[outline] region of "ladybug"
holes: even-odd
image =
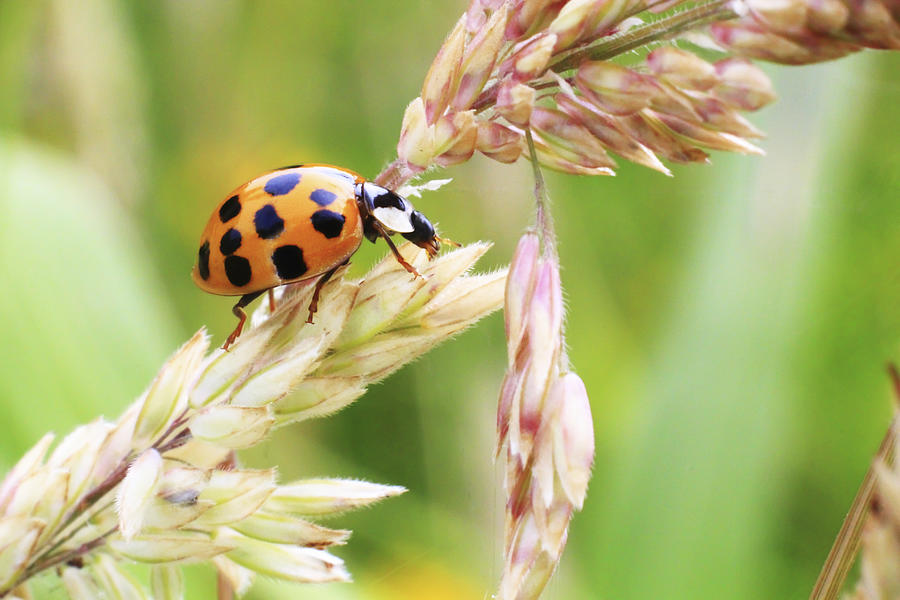
[[[397,233],[425,250],[431,259],[436,255],[443,240],[437,237],[434,226],[403,197],[346,169],[324,164],[310,164],[285,167],[268,172],[238,187],[214,211],[202,233],[197,262],[192,271],[193,280],[204,291],[219,295],[242,296],[232,309],[239,322],[222,347],[226,350],[240,334],[246,319],[245,306],[268,290],[270,307],[275,308],[271,289],[277,286],[318,277],[310,304],[307,322],[311,323],[317,307],[320,290],[337,269],[348,262],[365,238],[374,243],[379,237],[383,238],[400,264],[416,277],[420,274],[399,253],[390,236]]]

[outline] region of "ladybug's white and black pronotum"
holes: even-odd
[[[214,211],[203,232],[197,261],[191,276],[202,290],[219,295],[242,296],[232,309],[240,321],[223,346],[226,350],[240,334],[246,319],[245,307],[264,292],[280,285],[318,277],[309,308],[308,322],[312,322],[321,288],[333,273],[348,260],[361,244],[363,237],[373,242],[380,237],[386,241],[397,260],[407,271],[418,276],[417,270],[400,255],[390,236],[396,233],[426,250],[430,259],[438,253],[441,241],[432,224],[403,197],[346,169],[324,164],[311,164],[286,167],[266,173],[238,187]]]

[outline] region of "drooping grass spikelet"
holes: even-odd
[[[505,564],[499,591],[500,600],[525,600],[537,598],[557,566],[566,542],[569,522],[575,510],[581,510],[586,493],[594,452],[593,423],[587,394],[581,379],[569,370],[564,353],[562,292],[559,277],[559,264],[554,252],[540,242],[538,234],[529,232],[522,237],[513,258],[507,283],[505,310],[509,367],[501,389],[497,418],[499,454],[505,444],[507,503],[505,530]]]
[[[567,540],[569,524],[574,512],[583,506],[594,458],[593,423],[589,399],[583,381],[570,368],[565,348],[565,316],[555,229],[549,210],[550,201],[538,161],[533,136],[527,131],[526,137],[535,179],[536,222],[534,230],[526,232],[519,241],[508,274],[504,308],[508,355],[508,369],[501,388],[497,416],[497,455],[506,447],[506,488],[505,557],[498,595],[501,600],[537,600],[558,565]]]

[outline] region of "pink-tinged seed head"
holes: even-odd
[[[561,348],[562,306],[559,284],[558,266],[553,259],[542,258],[539,262],[532,296],[527,308],[525,323],[529,346],[529,366],[525,375],[519,419],[519,427],[522,438],[523,453],[527,456],[531,453],[534,440],[542,426],[542,415],[545,398],[551,383],[558,373]]]
[[[760,155],[764,154],[763,150],[740,137],[726,132],[718,132],[704,127],[698,124],[664,114],[656,115],[663,124],[676,134],[705,147],[713,149],[739,153]]]
[[[462,17],[451,32],[438,52],[424,80],[421,95],[424,102],[427,124],[432,124],[441,116],[448,105],[457,81],[464,50],[466,33],[464,20]]]
[[[660,93],[659,85],[651,76],[645,75],[619,65],[602,61],[584,62],[579,68],[575,78],[576,87],[601,109],[614,115],[629,115],[649,106],[652,98]]]
[[[509,430],[509,423],[513,404],[516,399],[516,391],[519,387],[519,379],[514,371],[508,371],[505,376],[502,385],[498,405],[496,427],[497,425],[497,443],[495,453],[495,457],[499,456],[501,449],[507,438]]]
[[[535,102],[536,90],[528,85],[517,83],[512,78],[502,83],[498,91],[495,108],[497,112],[510,123],[524,128],[528,126]]]
[[[628,15],[633,15],[639,12],[646,4],[644,0],[622,0],[608,1],[596,2],[595,9],[587,23],[581,39],[592,38],[621,32],[628,29],[630,25],[626,23]]]
[[[404,161],[414,169],[425,170],[431,163],[433,158],[434,140],[434,132],[427,122],[424,101],[420,98],[416,98],[408,105],[403,118],[400,137],[397,148],[398,157]]]
[[[542,143],[539,139],[535,139],[535,143],[539,162],[543,166],[561,172],[579,175],[602,176],[611,176],[615,175],[614,169],[610,167],[598,165],[594,165],[584,161],[576,162],[565,157],[554,151],[549,149],[547,145]]]
[[[677,163],[708,162],[708,154],[700,149],[677,136],[650,111],[646,110],[640,113],[618,119],[618,123],[630,134],[641,143],[663,158]]]
[[[558,264],[552,258],[542,257],[538,264],[531,301],[528,305],[525,324],[532,347],[538,346],[537,351],[532,353],[533,365],[537,364],[543,373],[548,373],[555,360],[554,351],[560,342],[562,319],[561,292],[559,286]]]
[[[435,162],[443,167],[464,162],[470,158],[474,152],[477,136],[477,126],[474,111],[461,111],[440,117],[434,124],[434,152],[437,156]]]
[[[530,513],[524,517],[515,534],[512,545],[507,554],[508,558],[500,587],[499,598],[514,600],[525,600],[538,598],[555,570],[566,541],[567,533],[566,526],[561,531],[561,538],[552,547],[548,545],[549,537],[547,523],[541,523],[537,513]],[[563,511],[559,512],[552,520],[554,524],[564,522],[567,526],[571,513],[571,507],[563,507]],[[539,517],[551,517],[548,513]]]
[[[764,71],[746,59],[735,57],[718,60],[714,65],[720,81],[713,90],[713,94],[721,100],[742,110],[753,111],[758,110],[775,100],[776,96],[771,81]]]
[[[508,11],[504,6],[494,12],[466,46],[466,51],[461,63],[459,85],[450,106],[455,110],[463,110],[470,107],[476,99],[490,76],[504,41],[504,33]]]
[[[523,152],[523,134],[493,121],[478,120],[477,127],[476,149],[488,157],[503,163],[511,163],[516,161]]]
[[[882,49],[900,49],[900,9],[895,0],[884,2],[877,0],[860,0],[850,3],[850,13],[846,29],[854,41],[869,48]]]
[[[616,163],[608,154],[598,139],[593,136],[587,128],[564,112],[554,109],[536,107],[532,114],[531,123],[537,135],[535,140],[537,148],[544,154],[555,155],[562,159],[587,168],[614,168]],[[543,162],[544,157],[539,154]]]
[[[593,463],[595,450],[592,415],[588,396],[583,381],[576,373],[569,372],[561,377],[554,385],[551,394],[560,405],[559,410],[560,427],[556,429],[555,449],[554,455],[562,486],[569,500],[577,510],[582,508]]]
[[[594,136],[609,150],[631,161],[671,176],[671,173],[651,150],[637,141],[620,126],[617,119],[603,112],[582,98],[574,95],[559,93],[555,98],[557,105],[562,111],[583,123]]]
[[[755,21],[726,21],[712,24],[709,29],[711,35],[716,42],[730,51],[742,56],[784,64],[796,65],[817,63],[838,58],[859,50],[858,44],[827,38],[821,38],[811,33],[805,36],[793,35],[789,38],[773,32]]]
[[[541,32],[518,46],[507,60],[501,66],[499,72],[504,75],[508,74],[518,82],[526,82],[541,76],[545,73],[557,41],[556,34]]]
[[[653,51],[646,57],[646,63],[651,72],[676,87],[686,89],[704,91],[712,87],[719,81],[714,66],[690,52],[670,46],[664,46]]]
[[[503,6],[506,0],[472,0],[469,5],[465,14],[467,31],[471,34],[477,34],[485,25],[491,15]]]
[[[540,242],[536,233],[527,232],[520,239],[513,256],[508,274],[504,309],[508,344],[511,349],[517,347],[525,330],[525,316],[532,297],[538,265],[538,258],[540,251]]]
[[[558,38],[556,46],[557,51],[564,50],[568,48],[578,40],[588,30],[595,15],[601,10],[603,3],[596,0],[570,0],[563,7],[548,28],[550,32],[556,34]]]
[[[807,20],[807,27],[812,31],[821,34],[831,35],[840,32],[846,25],[848,21],[850,12],[848,7],[840,0],[807,0],[806,4],[808,9]]]
[[[512,11],[507,25],[506,38],[511,41],[519,40],[529,34],[546,28],[558,13],[567,0],[512,0]]]
[[[651,99],[650,108],[655,112],[673,116],[691,122],[700,122],[701,118],[695,109],[691,98],[683,91],[667,84],[660,84],[660,92]]]
[[[757,128],[728,104],[712,96],[705,95],[694,99],[694,108],[704,124],[717,130],[746,138],[764,138],[763,132]]]
[[[531,571],[541,552],[540,535],[533,518],[528,517],[517,526],[511,538],[506,554],[507,559],[502,580],[500,585],[499,598],[513,600],[520,599],[520,590],[529,571]]]
[[[575,508],[562,493],[555,493],[552,502],[545,507],[538,505],[534,507],[535,521],[541,537],[541,544],[545,552],[549,555],[558,558],[561,554],[566,541],[568,525]]]
[[[802,34],[806,29],[807,8],[805,0],[744,0],[745,4],[757,21],[763,23],[770,31],[792,34]]]
[[[535,511],[543,511],[548,509],[559,494],[559,489],[556,483],[556,472],[558,468],[554,460],[555,433],[560,427],[560,413],[562,396],[553,392],[559,379],[558,375],[549,381],[550,386],[541,410],[540,423],[535,437],[532,467],[532,477],[534,484],[532,503]]]

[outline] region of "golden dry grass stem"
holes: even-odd
[[[313,285],[307,281],[277,289],[278,305],[272,313],[265,302],[254,312],[249,329],[229,351],[209,350],[209,337],[201,330],[169,359],[141,397],[114,423],[100,419],[76,429],[51,449],[55,437],[48,433],[23,457],[0,484],[0,597],[26,597],[31,578],[55,570],[70,598],[181,598],[184,594],[180,563],[210,561],[218,568],[220,596],[246,591],[256,573],[300,583],[350,580],[342,560],[325,549],[345,543],[351,532],[322,526],[317,520],[403,493],[404,488],[349,479],[318,478],[279,483],[276,469],[247,469],[237,463],[235,450],[260,444],[275,427],[334,413],[352,403],[371,385],[496,309],[500,308],[507,272],[468,273],[490,245],[476,242],[429,261],[424,251],[409,243],[399,249],[423,276],[414,278],[390,255],[360,280],[347,280],[341,272],[323,287],[315,324],[305,324]],[[135,580],[122,566],[128,560],[152,565],[149,587]]]
[[[894,392],[895,414],[844,520],[810,596],[810,600],[833,600],[839,597],[845,586],[845,580],[862,546],[861,561],[861,577],[854,590],[846,596],[850,600],[885,600],[900,597],[900,495],[900,473],[897,469],[896,457],[900,440],[898,436],[898,409],[900,405],[900,375],[895,365],[890,364],[888,370]]]
[[[862,534],[876,488],[876,464],[882,463],[888,465],[893,464],[896,450],[897,438],[897,420],[895,416],[873,460],[873,464],[868,469],[831,548],[810,595],[810,600],[836,600],[844,587],[846,578],[856,559],[859,551]]]

